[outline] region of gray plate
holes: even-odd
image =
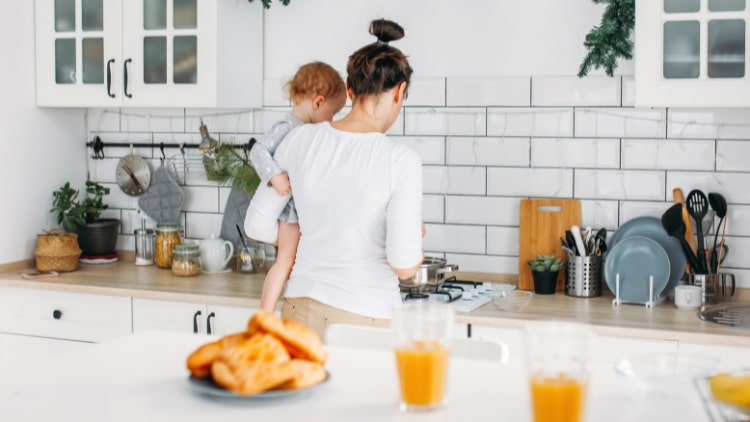
[[[649,301],[650,276],[653,276],[654,301],[660,297],[660,293],[667,285],[670,275],[669,257],[663,248],[655,241],[647,237],[633,236],[619,241],[609,252],[605,264],[605,276],[607,285],[612,292],[616,293],[616,275],[619,274],[620,286],[620,301],[645,304]]]
[[[679,282],[685,270],[687,260],[682,250],[679,240],[669,235],[663,227],[659,218],[650,216],[643,216],[629,220],[617,229],[608,244],[610,250],[615,247],[618,242],[624,239],[635,236],[640,236],[647,237],[657,242],[666,252],[669,258],[670,268],[670,275],[669,280],[664,290],[659,292],[665,295],[669,294]]]
[[[256,401],[280,399],[295,397],[301,397],[306,395],[316,388],[327,382],[330,378],[330,373],[326,372],[326,378],[318,384],[304,389],[286,390],[271,390],[261,393],[253,395],[241,395],[225,389],[216,384],[210,377],[206,378],[199,378],[191,375],[187,378],[192,389],[200,393],[211,396],[251,401]]]

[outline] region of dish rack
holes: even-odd
[[[617,272],[615,280],[615,297],[612,301],[612,306],[618,306],[623,303],[629,303],[642,304],[646,306],[646,308],[650,308],[656,305],[665,301],[667,295],[661,295],[655,294],[654,287],[654,278],[652,274],[649,278],[649,300],[644,302],[634,301],[623,301],[620,296],[620,274]]]

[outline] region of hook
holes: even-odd
[[[251,137],[248,141],[246,145],[243,146],[243,149],[245,149],[245,151],[250,151],[253,147],[257,141],[254,137]]]
[[[180,146],[180,151],[184,158],[185,152],[185,143],[181,143]]]
[[[104,144],[99,136],[97,135],[94,139],[93,145],[94,153],[93,159],[103,159],[104,157],[104,151],[103,153]]]
[[[161,142],[160,145],[161,159],[160,157],[161,163],[162,164],[163,164],[166,157],[165,156],[165,152],[164,150],[165,146],[164,142]]]

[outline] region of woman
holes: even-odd
[[[392,306],[401,303],[398,280],[412,277],[423,261],[421,212],[422,190],[421,160],[416,152],[389,139],[385,134],[398,117],[407,92],[412,70],[404,54],[387,43],[404,37],[403,29],[396,23],[382,19],[371,22],[370,31],[378,40],[358,50],[349,57],[347,68],[347,91],[352,102],[351,111],[339,121],[300,126],[286,136],[274,155],[276,162],[288,173],[297,210],[301,235],[294,267],[286,286],[281,316],[301,321],[322,335],[328,323],[341,322],[388,326]],[[246,221],[247,235],[268,230],[275,221],[260,218]],[[256,200],[285,203],[285,197],[263,195]],[[251,201],[250,209],[256,206],[268,209],[268,203],[254,205]]]

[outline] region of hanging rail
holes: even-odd
[[[104,143],[99,136],[96,136],[93,141],[87,142],[86,146],[93,149],[94,151],[93,159],[102,159],[105,157],[104,152],[104,147],[113,147],[118,148],[125,147],[129,148],[133,147],[146,148],[153,148],[158,146],[164,158],[164,148],[179,148],[183,155],[186,148],[193,149],[197,149],[200,144],[174,143],[166,143],[162,142],[158,143],[139,142],[129,143]],[[234,144],[234,148],[243,149],[249,151],[256,142],[255,138],[251,137],[247,143],[243,144]]]

